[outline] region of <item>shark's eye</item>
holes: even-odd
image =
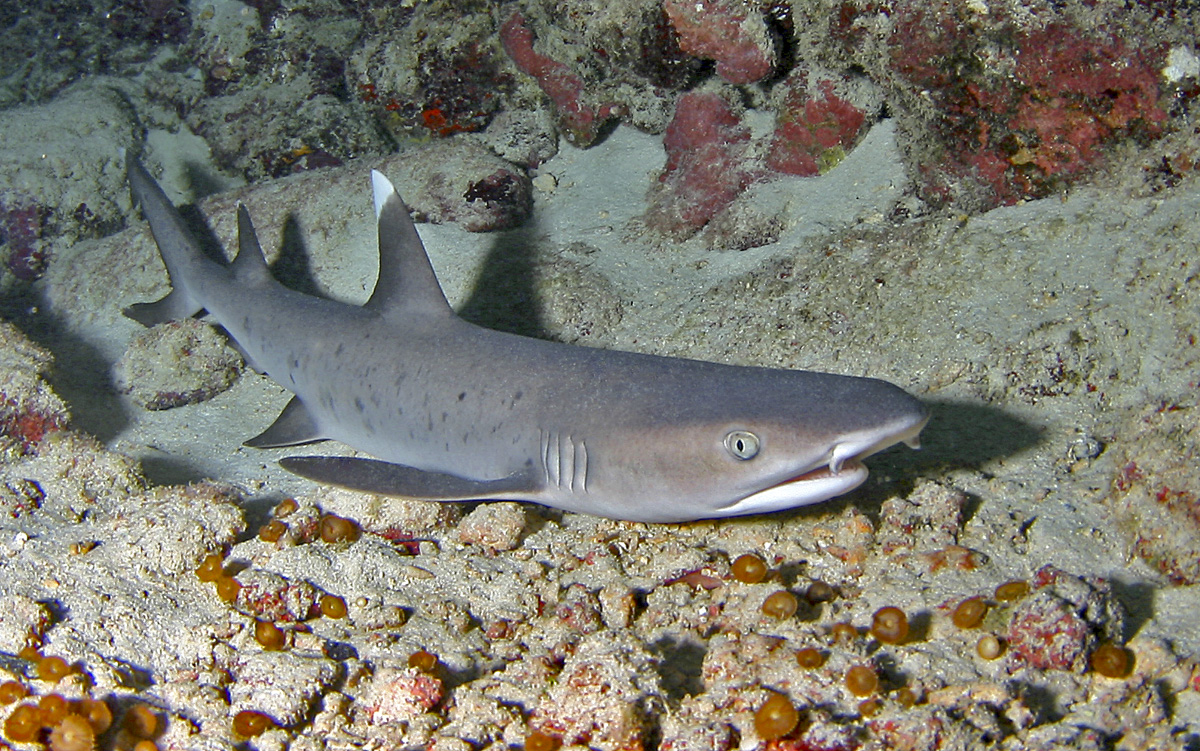
[[[753,458],[758,454],[760,447],[759,438],[752,432],[741,430],[732,430],[725,436],[724,443],[727,450],[735,457],[741,460],[748,460]]]

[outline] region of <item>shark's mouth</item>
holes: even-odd
[[[742,515],[766,513],[789,508],[817,503],[848,492],[862,484],[869,475],[865,465],[855,457],[848,457],[840,462],[840,468],[836,471],[827,463],[741,498],[725,510],[726,515]]]
[[[863,468],[863,463],[856,458],[852,458],[843,462],[840,469],[836,470],[828,465],[823,465],[779,483],[772,487],[779,487],[794,483],[824,482],[837,480],[844,472],[854,472],[859,468]]]

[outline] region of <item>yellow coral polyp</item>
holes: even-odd
[[[95,748],[96,734],[88,720],[76,714],[68,714],[56,725],[52,729],[49,735],[49,744],[51,751],[91,751]]]

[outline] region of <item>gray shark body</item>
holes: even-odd
[[[867,476],[860,459],[901,441],[914,445],[928,415],[923,404],[896,386],[879,380],[811,372],[736,366],[566,345],[484,329],[458,318],[445,299],[405,205],[385,177],[373,172],[381,271],[371,298],[361,308],[287,290],[270,276],[245,207],[239,207],[239,254],[228,267],[206,258],[155,181],[130,157],[129,180],[158,244],[174,290],[162,301],[130,307],[126,314],[145,325],[206,311],[226,330],[255,367],[296,395],[274,424],[246,445],[269,449],[333,438],[375,458],[295,456],[280,460],[285,469],[319,482],[404,497],[442,501],[509,499],[535,502],[571,511],[634,521],[669,522],[760,513],[821,501],[857,487]]]

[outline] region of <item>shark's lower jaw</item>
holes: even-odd
[[[817,503],[848,492],[862,484],[868,476],[867,468],[855,458],[844,460],[839,471],[835,472],[826,464],[745,497],[722,510],[723,516],[736,516],[771,512],[788,508]]]

